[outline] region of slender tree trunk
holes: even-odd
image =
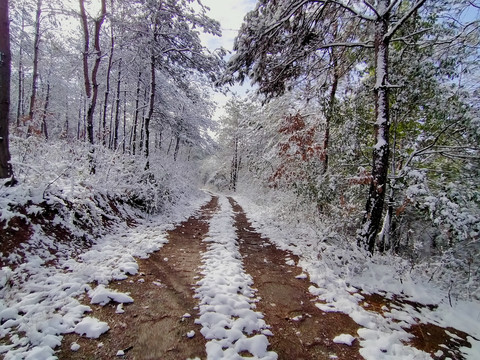
[[[47,86],[46,95],[43,112],[42,117],[41,127],[42,133],[44,134],[46,141],[49,138],[48,133],[47,121],[46,121],[49,103],[50,97],[50,82],[51,81],[47,80]]]
[[[177,134],[176,139],[174,154],[174,161],[176,161],[178,156],[180,141],[180,136],[178,135]]]
[[[361,231],[359,235],[359,244],[365,246],[370,253],[374,253],[376,239],[381,227],[384,202],[387,184],[389,149],[389,110],[388,97],[389,93],[388,88],[388,52],[389,40],[386,36],[388,31],[389,19],[389,12],[383,11],[387,13],[378,19],[375,24],[375,71],[376,81],[374,90],[375,92],[375,100],[376,121],[374,127],[376,143],[373,150],[372,171],[372,179],[366,205],[366,210]],[[390,0],[379,0],[379,9],[384,10],[388,8]]]
[[[149,161],[149,149],[150,131],[149,127],[151,118],[153,114],[155,97],[156,82],[155,75],[155,64],[156,60],[152,50],[151,60],[150,67],[150,74],[151,76],[150,91],[149,110],[144,122],[145,132],[145,156],[147,160],[146,164],[145,169],[148,170],[150,166]]]
[[[18,98],[17,105],[16,128],[20,127],[20,119],[23,115],[23,86],[24,82],[23,61],[23,37],[25,21],[24,18],[24,10],[22,7],[22,19],[20,39],[18,59]]]
[[[0,85],[0,179],[5,179],[13,176],[12,167],[10,163],[9,140],[9,121],[10,99],[11,60],[9,27],[8,0],[4,0],[0,2]]]
[[[126,144],[127,140],[126,133],[126,104],[127,92],[125,89],[124,94],[123,113],[123,140],[122,149],[124,155],[126,151]]]
[[[114,50],[114,38],[113,25],[111,24],[110,50],[109,55],[107,68],[106,73],[106,88],[104,96],[104,105],[102,123],[103,130],[102,139],[103,146],[106,146],[106,121],[107,113],[108,101],[110,90],[110,79]],[[113,0],[111,2],[112,12],[113,10]]]
[[[87,97],[89,101],[87,116],[87,127],[88,141],[92,146],[94,143],[94,127],[93,122],[98,93],[98,88],[97,75],[101,60],[100,35],[100,30],[106,15],[106,0],[101,0],[101,15],[95,20],[94,37],[94,49],[96,56],[94,65],[91,74],[91,83],[89,76],[88,56],[89,48],[89,37],[87,17],[84,5],[84,0],[79,0],[81,13],[82,25],[84,33],[84,43],[83,64],[85,87]],[[90,163],[90,173],[95,174],[94,153],[94,148],[92,147],[89,159]]]
[[[114,150],[116,150],[118,146],[118,139],[119,117],[120,98],[121,80],[121,71],[122,61],[120,58],[118,68],[117,88],[116,95],[115,112],[114,133],[114,137],[113,146]]]
[[[80,106],[78,112],[77,130],[77,140],[80,140],[80,131],[81,125],[82,113],[82,109]]]
[[[148,107],[147,92],[147,88],[145,88],[144,93],[144,105],[142,111],[140,135],[139,151],[143,151],[144,140],[145,136],[144,128],[145,122],[145,110],[147,105]]]
[[[173,136],[171,136],[170,139],[169,145],[167,149],[166,155],[169,155],[171,148],[171,147],[173,143]]]
[[[231,171],[231,188],[235,193],[236,189],[238,174],[238,137],[239,136],[235,135],[234,144],[234,152],[232,160]]]
[[[158,150],[161,150],[162,148],[162,142],[163,134],[163,130],[160,130],[158,134]]]
[[[334,50],[332,47],[331,52],[331,56],[333,67],[333,78],[330,91],[329,98],[326,120],[325,127],[325,131],[323,145],[324,156],[323,165],[323,173],[326,173],[328,171],[329,161],[329,153],[330,131],[330,126],[334,116],[335,106],[336,93],[339,79],[338,64],[337,60],[335,56]]]
[[[138,120],[139,110],[140,91],[141,79],[141,72],[139,72],[138,75],[137,86],[136,91],[135,110],[134,117],[133,134],[131,147],[132,149],[132,153],[134,156],[136,151],[137,131]]]
[[[68,113],[69,113],[67,109],[69,108],[68,100],[68,96],[65,92],[65,101],[66,105],[65,118],[65,138],[68,139],[69,137],[69,120]]]
[[[33,61],[32,80],[32,87],[30,101],[29,114],[28,121],[30,122],[27,128],[27,136],[31,135],[33,131],[35,118],[34,120],[35,111],[38,80],[38,61],[40,38],[40,20],[41,12],[42,0],[37,0],[37,5],[35,26],[34,45]]]
[[[83,115],[83,130],[82,135],[84,143],[86,141],[87,127],[86,121],[87,117],[87,99],[85,98],[84,97]]]

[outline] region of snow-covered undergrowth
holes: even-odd
[[[248,356],[249,359],[277,359],[277,354],[267,350],[269,343],[266,335],[271,335],[261,313],[255,311],[255,292],[251,287],[253,281],[250,275],[245,273],[238,247],[233,218],[234,214],[231,206],[225,196],[220,196],[219,203],[221,211],[214,215],[210,222],[210,229],[207,237],[203,241],[207,242],[207,250],[203,256],[201,271],[203,278],[197,282],[196,297],[200,299],[199,311],[200,317],[195,321],[202,326],[201,334],[208,340],[206,347],[208,359],[244,359],[239,353],[247,351],[254,357]]]
[[[447,284],[432,280],[431,274],[425,271],[426,263],[413,266],[412,262],[390,254],[370,256],[358,249],[354,239],[349,239],[335,231],[336,224],[321,224],[318,219],[310,219],[307,211],[292,212],[282,197],[277,194],[276,201],[269,201],[263,196],[254,195],[251,188],[247,194],[234,197],[246,211],[256,229],[271,240],[280,248],[289,250],[300,257],[298,265],[308,273],[313,284],[310,288],[311,292],[318,297],[318,307],[324,311],[340,311],[349,315],[362,327],[357,334],[351,334],[360,340],[361,354],[367,359],[431,359],[430,355],[404,344],[412,337],[404,329],[415,323],[432,323],[444,327],[452,327],[465,332],[480,340],[480,304],[477,300],[460,296],[460,291],[453,296]],[[394,309],[383,309],[383,316],[377,313],[365,310],[361,305],[363,298],[361,291],[365,294],[378,293],[385,294],[386,299],[400,296],[414,302],[436,305],[436,307],[422,307],[419,311],[406,304]],[[469,336],[472,348],[462,347],[462,351],[468,359],[480,359],[480,342]]]
[[[95,153],[96,174],[90,174],[89,155],[88,148],[80,144],[57,142],[45,146],[44,142],[32,137],[28,139],[12,139],[13,163],[18,184],[13,187],[0,187],[0,224],[2,228],[2,252],[7,232],[10,240],[23,237],[7,254],[2,254],[1,260],[4,265],[0,272],[0,354],[5,359],[19,359],[42,360],[55,358],[55,348],[59,346],[64,333],[73,332],[89,337],[97,337],[109,329],[107,324],[85,315],[91,309],[78,301],[83,299],[88,302],[102,304],[112,301],[123,303],[134,301],[126,294],[115,293],[108,288],[108,281],[122,279],[137,272],[138,266],[134,257],[144,257],[160,248],[166,241],[166,231],[192,214],[209,197],[196,189],[194,170],[186,171],[186,164],[150,161],[152,170],[146,181],[143,170],[144,162],[142,158],[129,157],[98,149]]]

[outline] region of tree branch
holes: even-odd
[[[348,11],[352,13],[356,16],[367,21],[374,21],[378,19],[378,14],[375,9],[374,11],[377,15],[377,16],[373,17],[374,16],[368,16],[364,14],[361,13],[352,7],[342,2],[343,1],[330,0],[330,2],[338,5]]]
[[[411,17],[413,13],[419,9],[426,1],[427,0],[418,0],[416,4],[412,6],[412,8],[394,25],[388,32],[384,37],[384,40],[389,40],[400,27]]]
[[[325,49],[329,48],[338,47],[356,47],[371,48],[375,47],[373,41],[368,41],[366,42],[345,42],[331,43],[323,45],[317,48],[317,50]]]

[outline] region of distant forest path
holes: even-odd
[[[211,217],[218,212],[233,211],[234,217],[232,221],[237,238],[236,242],[247,277],[251,277],[253,293],[249,300],[252,309],[267,325],[262,329],[242,329],[244,340],[254,337],[250,352],[248,343],[242,348],[235,348],[236,337],[229,343],[236,356],[252,357],[252,351],[259,358],[271,359],[278,355],[278,359],[331,359],[334,355],[338,359],[362,359],[358,352],[358,341],[351,346],[333,343],[334,336],[345,332],[354,333],[358,327],[347,315],[338,313],[325,313],[315,307],[314,298],[308,291],[309,283],[294,264],[296,258],[288,252],[278,249],[268,240],[254,230],[242,208],[231,197],[223,200],[231,209],[220,208],[218,196],[212,196],[211,200],[194,215],[167,233],[169,242],[147,259],[139,259],[139,273],[125,280],[111,283],[108,287],[131,294],[135,302],[124,306],[124,313],[117,313],[117,305],[112,303],[102,306],[92,305],[93,316],[109,324],[111,330],[97,339],[87,339],[74,334],[65,335],[59,355],[59,359],[111,359],[116,357],[119,351],[123,351],[122,359],[207,359],[206,344],[208,340],[201,333],[203,325],[194,323],[199,313],[199,300],[195,296],[196,283],[201,279],[200,270],[203,255],[207,250]],[[268,352],[258,351],[258,345],[263,343],[258,337],[262,332],[268,335]],[[242,313],[231,308],[226,312],[235,320],[242,319]],[[74,341],[80,345],[80,351],[72,352],[69,348]],[[219,327],[229,328],[226,322]],[[213,341],[221,340],[221,333]],[[229,332],[228,337],[236,336]],[[232,325],[237,331],[239,326]],[[228,358],[230,353],[222,355]]]

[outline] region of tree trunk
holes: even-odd
[[[178,156],[180,141],[180,136],[178,135],[177,134],[176,139],[174,154],[174,161],[176,161]]]
[[[88,141],[92,146],[94,143],[94,129],[93,120],[98,94],[98,88],[97,75],[101,60],[100,35],[100,30],[106,15],[106,5],[105,0],[101,0],[101,15],[95,20],[94,41],[94,48],[96,56],[94,65],[91,74],[91,83],[89,76],[88,56],[89,48],[89,37],[87,17],[84,5],[84,0],[79,0],[80,5],[82,25],[84,33],[84,41],[83,64],[85,88],[86,94],[89,101],[87,116],[87,127]],[[93,146],[89,157],[90,165],[90,173],[95,174],[94,154],[94,150]]]
[[[389,149],[389,129],[388,78],[388,52],[389,40],[386,36],[388,31],[389,19],[389,15],[387,11],[386,14],[378,19],[375,23],[375,73],[376,79],[374,91],[375,93],[375,102],[376,120],[374,128],[376,143],[373,150],[372,173],[372,177],[361,231],[358,240],[359,244],[364,246],[370,253],[374,253],[376,239],[381,227],[384,202],[387,184]],[[379,0],[379,14],[389,7],[390,0]]]
[[[9,140],[9,121],[10,99],[10,87],[11,65],[10,40],[9,29],[8,0],[0,1],[0,179],[5,179],[13,176],[12,167],[10,163]]]
[[[118,146],[118,139],[119,117],[120,98],[121,78],[121,71],[122,61],[120,58],[118,68],[117,89],[116,95],[115,112],[114,133],[113,149],[116,150]]]
[[[147,93],[147,87],[145,87],[144,92],[144,105],[142,111],[140,135],[139,150],[142,151],[143,151],[144,140],[145,134],[144,130],[145,120],[145,111],[147,104],[148,106]]]
[[[22,19],[20,39],[18,59],[18,91],[16,125],[17,128],[20,127],[20,118],[24,115],[23,110],[23,85],[24,81],[23,62],[23,37],[25,21],[24,18],[24,10],[22,7]]]
[[[42,0],[37,0],[37,5],[35,26],[34,45],[33,61],[32,80],[32,88],[30,100],[29,114],[28,119],[27,136],[31,135],[34,129],[34,121],[36,98],[38,82],[38,61],[40,38],[40,20],[41,12]]]
[[[237,182],[238,176],[238,139],[237,135],[235,135],[234,146],[234,152],[232,160],[231,171],[231,188],[235,193],[236,189]]]
[[[169,145],[167,149],[166,155],[169,155],[173,141],[173,136],[171,136],[170,139]]]
[[[100,30],[106,15],[106,7],[105,0],[101,0],[101,14],[95,21],[94,44],[94,48],[96,56],[94,65],[91,74],[91,82],[89,75],[88,57],[89,49],[89,35],[87,17],[84,5],[84,0],[79,0],[82,24],[84,35],[83,69],[86,95],[89,100],[87,115],[87,128],[88,140],[92,145],[94,144],[93,121],[96,103],[98,95],[98,89],[97,74],[101,59],[100,38]],[[94,172],[94,168],[91,168],[92,172]]]
[[[80,140],[80,131],[81,123],[82,113],[82,109],[80,106],[78,111],[77,132],[77,140]]]
[[[150,69],[151,80],[150,83],[150,93],[149,108],[147,116],[146,115],[144,123],[145,133],[145,156],[147,160],[145,166],[145,170],[148,170],[150,166],[149,161],[149,149],[150,131],[149,127],[151,118],[152,118],[154,108],[155,94],[156,83],[155,76],[155,62],[156,60],[152,50]]]
[[[329,159],[329,153],[330,131],[330,125],[332,121],[334,116],[335,106],[336,93],[338,85],[339,78],[338,63],[335,55],[333,47],[331,50],[331,56],[333,67],[333,78],[331,86],[328,105],[325,123],[325,131],[323,145],[324,156],[323,165],[323,173],[326,173],[328,171]]]
[[[46,121],[48,108],[49,104],[50,94],[50,83],[48,79],[47,84],[46,96],[44,106],[42,117],[41,128],[42,132],[44,135],[46,140],[48,140],[48,132],[47,123]]]
[[[110,78],[113,58],[114,48],[114,39],[113,26],[111,23],[111,43],[109,56],[108,63],[106,71],[106,88],[104,98],[104,105],[102,123],[103,130],[102,139],[103,146],[106,146],[106,121],[107,113],[108,101],[110,90]],[[112,12],[113,10],[113,0],[111,2]]]
[[[138,75],[136,94],[135,107],[134,119],[133,132],[132,142],[131,146],[132,150],[132,154],[135,155],[136,150],[137,132],[138,121],[139,109],[140,92],[141,78],[141,72],[139,72]]]
[[[69,137],[69,122],[68,111],[65,111],[65,129],[64,134],[65,132],[65,138],[68,139]],[[68,109],[69,108],[68,103],[68,96],[65,92],[65,97],[66,109]]]
[[[122,151],[124,155],[126,151],[126,144],[127,140],[126,131],[126,104],[127,92],[125,89],[124,94],[123,113],[123,138]],[[126,83],[124,86],[126,87]]]

